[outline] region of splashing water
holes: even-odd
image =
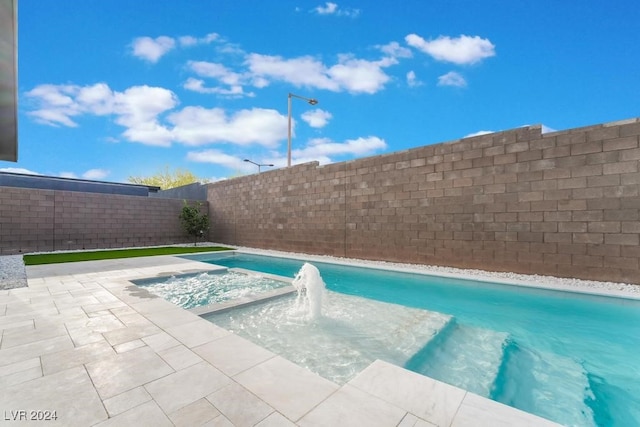
[[[318,269],[311,264],[305,263],[296,275],[292,283],[296,289],[298,294],[297,301],[298,306],[306,310],[310,319],[316,319],[321,316],[322,302],[322,297],[325,288],[325,284]]]

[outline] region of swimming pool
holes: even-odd
[[[285,282],[270,279],[257,274],[247,274],[231,271],[215,271],[192,274],[187,274],[158,278],[152,278],[132,280],[136,285],[145,288],[152,293],[186,309],[190,309],[242,298],[272,290],[285,286]]]
[[[318,262],[314,261],[330,291],[451,315],[453,320],[404,364],[407,368],[470,390],[495,400],[567,425],[627,426],[640,424],[640,366],[635,362],[640,354],[640,301],[487,283]],[[291,277],[298,271],[304,261],[239,253],[210,255],[206,262],[231,267],[239,267]],[[496,373],[491,383],[481,387],[472,381],[476,372],[494,368]],[[188,258],[203,260],[202,255]]]

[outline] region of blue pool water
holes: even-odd
[[[448,314],[454,319],[428,344],[413,355],[405,364],[405,368],[466,388],[495,400],[567,425],[633,426],[640,424],[640,301],[537,289],[325,263],[312,262],[319,270],[329,290],[344,294],[360,296],[379,301]],[[206,255],[206,262],[291,277],[300,269],[304,261],[238,253]],[[496,374],[487,390],[475,389],[467,384],[467,378],[497,362]],[[500,354],[484,357],[478,348],[499,349]],[[205,255],[194,255],[191,259],[205,260]]]

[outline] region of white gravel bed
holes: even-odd
[[[241,251],[274,256],[302,258],[306,260],[313,260],[337,263],[357,264],[372,267],[412,272],[480,281],[567,291],[621,297],[635,299],[640,299],[640,285],[615,282],[607,282],[550,276],[522,274],[509,272],[495,272],[472,269],[465,269],[428,265],[363,260],[331,256],[313,255],[252,248],[246,247],[232,246]]]
[[[27,285],[27,277],[22,255],[7,255],[5,256],[0,256],[0,290],[4,290],[28,286]]]

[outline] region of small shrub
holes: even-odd
[[[209,229],[209,222],[208,215],[201,212],[202,203],[198,203],[195,205],[190,205],[185,201],[179,217],[183,228],[187,234],[194,237],[194,246],[196,246],[198,238],[202,238]]]

